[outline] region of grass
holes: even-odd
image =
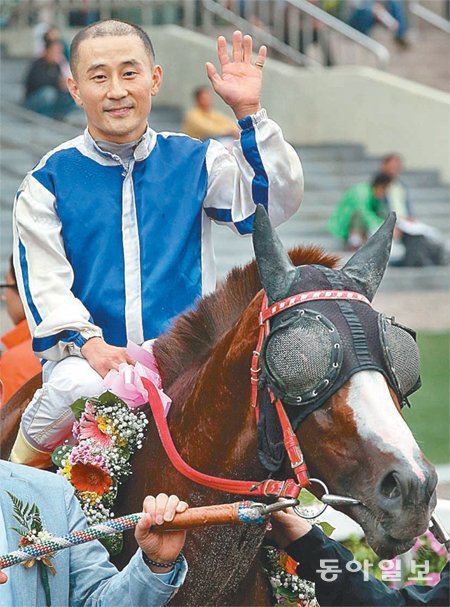
[[[450,384],[449,380],[450,360],[450,336],[449,332],[435,333],[422,332],[418,336],[418,341],[421,358],[421,369],[422,385],[421,389],[410,397],[411,409],[404,409],[405,418],[422,449],[430,461],[435,464],[450,463],[450,449],[449,445],[450,431]]]

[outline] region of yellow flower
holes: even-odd
[[[111,433],[107,431],[111,429],[111,422],[108,418],[104,417],[98,417],[97,419],[98,427],[101,432],[105,434],[109,434]]]
[[[110,436],[114,436],[116,440],[115,439],[115,444],[119,447],[123,447],[127,445],[128,441],[127,439],[121,436],[115,422],[105,417],[98,417],[97,419],[98,427],[101,432]]]
[[[72,465],[70,464],[68,459],[66,459],[65,462],[64,467],[62,471],[64,476],[70,481],[71,479],[71,473]]]
[[[92,491],[84,491],[79,493],[81,498],[84,502],[88,502],[91,506],[95,505],[96,502],[99,496],[96,492]]]

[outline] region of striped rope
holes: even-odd
[[[63,549],[89,542],[90,541],[103,539],[117,534],[123,531],[134,528],[142,516],[142,513],[135,513],[115,518],[92,526],[86,529],[72,532],[61,537],[53,537],[49,540],[45,540],[34,544],[30,544],[17,550],[4,555],[0,555],[0,570],[29,560],[38,558],[46,555],[50,555]],[[264,519],[259,508],[254,508],[254,502],[248,501],[244,501],[240,503],[238,511],[238,522],[247,523],[262,524]]]

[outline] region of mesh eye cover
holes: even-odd
[[[289,404],[304,404],[318,397],[335,381],[342,363],[342,349],[340,340],[337,330],[331,322],[316,312],[302,308],[286,322],[279,325],[271,332],[263,347],[262,360],[264,368],[269,378],[269,382],[275,394]]]
[[[406,397],[418,389],[421,385],[420,378],[420,356],[418,347],[415,338],[415,333],[411,330],[396,323],[393,319],[380,315],[380,335],[386,360],[391,374],[400,393],[404,397]]]

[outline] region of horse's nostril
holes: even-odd
[[[395,472],[391,472],[385,476],[380,486],[380,491],[383,496],[388,499],[396,499],[401,497],[401,491]]]

